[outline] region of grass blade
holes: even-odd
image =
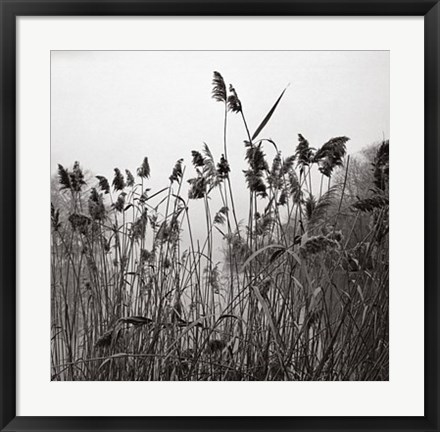
[[[252,137],[252,141],[255,140],[262,130],[266,125],[272,116],[276,109],[279,103],[288,87],[288,85],[282,92],[271,109],[265,117],[254,133]]]

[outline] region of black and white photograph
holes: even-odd
[[[52,381],[389,381],[389,223],[390,51],[52,51],[50,61],[50,194],[51,276],[50,377]]]

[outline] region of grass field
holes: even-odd
[[[137,170],[114,169],[113,179],[100,176],[88,179],[77,161],[69,169],[59,165],[51,212],[51,374],[53,380],[388,380],[388,215],[389,141],[383,141],[375,146],[362,178],[352,169],[359,165],[347,155],[346,146],[349,139],[344,136],[332,138],[315,150],[301,134],[291,155],[282,155],[275,142],[261,137],[265,127],[275,113],[284,91],[254,133],[249,130],[239,96],[233,87],[227,87],[220,73],[214,72],[212,96],[215,102],[224,105],[223,155],[215,161],[207,144],[187,155],[176,155],[176,165],[170,169],[169,183],[158,190],[150,190],[150,160],[142,155]],[[248,190],[247,215],[238,214],[228,159],[227,129],[229,116],[238,116],[243,123],[243,138],[247,167],[242,176]],[[204,238],[193,236],[195,224],[205,226]],[[270,161],[266,155],[268,148],[276,154]],[[219,248],[223,251],[220,262],[214,255]],[[196,200],[199,212],[189,212]]]

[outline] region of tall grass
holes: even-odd
[[[379,146],[372,171],[374,180],[369,195],[352,199],[344,194],[349,164],[346,149],[347,137],[335,137],[315,150],[301,134],[294,154],[284,157],[272,140],[257,139],[276,109],[284,91],[252,135],[236,89],[227,86],[219,72],[214,72],[213,98],[224,106],[223,156],[216,162],[208,146],[192,151],[192,168],[180,158],[170,170],[169,183],[156,192],[149,189],[150,165],[146,156],[134,173],[116,168],[112,181],[101,175],[87,183],[77,161],[71,170],[59,165],[58,184],[63,204],[51,208],[52,237],[51,270],[52,313],[51,324],[51,380],[388,380],[388,141]],[[229,116],[241,117],[247,166],[244,177],[248,190],[248,211],[244,223],[239,217],[235,204],[228,159],[227,127]],[[203,203],[204,215],[189,215],[194,200]],[[203,222],[207,231],[203,240],[193,235],[195,225]],[[225,256],[221,264],[214,261],[214,252],[221,245]],[[367,219],[368,230],[359,238],[358,222]],[[319,190],[313,190],[312,174],[315,170],[320,175]],[[265,153],[265,146],[276,148],[275,157],[270,162]],[[221,208],[212,208],[213,195],[221,201]],[[336,184],[334,173],[339,171],[342,182]]]

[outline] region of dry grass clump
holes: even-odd
[[[152,172],[147,156],[134,172],[115,168],[112,180],[101,175],[87,182],[78,161],[71,170],[58,165],[58,192],[64,199],[51,205],[52,247],[52,308],[51,367],[53,380],[388,380],[388,223],[389,141],[379,146],[371,168],[372,180],[368,195],[352,198],[345,193],[349,170],[345,136],[332,138],[315,150],[300,133],[294,154],[283,156],[274,141],[258,137],[276,110],[284,91],[252,135],[247,124],[243,106],[234,87],[226,84],[220,73],[214,72],[212,98],[224,105],[223,154],[216,160],[207,144],[191,153],[191,168],[180,157],[170,171],[169,183],[160,190],[152,192],[147,185]],[[231,184],[226,135],[228,118],[237,114],[243,124],[246,169],[243,177],[248,189],[248,211],[246,223],[238,218]],[[194,238],[189,210],[194,199],[203,204],[203,219],[206,229],[205,240]],[[214,262],[214,251],[220,247],[224,250],[224,261]],[[321,176],[319,191],[313,190],[312,174]],[[335,172],[343,173],[343,183],[331,184]],[[211,208],[214,196],[221,201],[221,208]],[[187,181],[188,193],[183,187],[187,171],[194,172]],[[366,221],[367,230],[359,231],[359,220]],[[276,154],[271,161],[266,154],[274,149]]]

